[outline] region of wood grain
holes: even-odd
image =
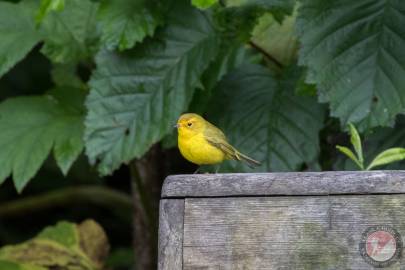
[[[164,183],[162,191],[162,198],[210,197],[243,196],[268,196],[291,195],[322,195],[345,194],[396,194],[405,193],[405,171],[378,171],[362,172],[356,171],[354,172],[308,172],[286,173],[266,173],[244,174],[206,174],[184,175],[176,175],[167,177]]]
[[[391,225],[403,236],[405,236],[405,195],[341,195],[339,196],[303,196],[281,197],[237,198],[190,198],[185,200],[184,237],[183,256],[183,270],[205,269],[228,270],[248,270],[252,269],[285,270],[327,270],[338,269],[366,270],[375,269],[364,261],[359,252],[359,245],[362,233],[371,225]],[[405,260],[403,259],[386,269],[405,269]],[[378,173],[377,179],[387,181],[386,174]],[[403,174],[399,174],[394,177],[398,178]],[[182,268],[171,268],[175,270]]]
[[[170,199],[172,200],[161,200],[160,203],[159,232],[158,262],[158,270],[179,270],[183,268],[182,264],[183,238],[184,203],[184,200]]]

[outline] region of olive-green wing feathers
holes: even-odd
[[[222,131],[213,125],[209,123],[206,123],[210,126],[204,130],[204,136],[208,143],[219,149],[225,153],[227,157],[227,158],[237,160],[242,160],[248,163],[249,166],[259,166],[260,164],[261,163],[241,153],[228,143],[226,137]]]

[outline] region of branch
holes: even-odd
[[[141,158],[133,161],[129,164],[132,181],[131,180],[132,190],[132,198],[134,207],[133,214],[134,248],[135,260],[135,269],[150,270],[157,269],[157,251],[158,219],[160,192],[162,184],[164,178],[163,155],[159,145],[155,145]]]
[[[275,58],[267,52],[252,41],[248,41],[250,42],[248,44],[264,55],[267,58],[274,63],[277,67],[281,69],[283,68],[283,64],[280,62]]]
[[[130,196],[124,193],[104,187],[98,186],[80,186],[76,187],[70,187],[24,198],[2,203],[0,205],[0,217],[21,215],[36,211],[74,204],[82,204],[85,202],[93,203],[93,204],[107,208],[123,210],[129,212],[132,210],[132,201]]]

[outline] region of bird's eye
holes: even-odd
[[[192,126],[192,123],[190,122],[186,124],[190,127]]]

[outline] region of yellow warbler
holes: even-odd
[[[191,113],[180,115],[176,126],[178,130],[178,146],[182,155],[189,161],[198,165],[207,165],[220,163],[227,159],[239,160],[246,161],[250,166],[259,166],[261,163],[241,153],[228,143],[224,133],[218,128],[204,119],[204,118],[199,115]]]

